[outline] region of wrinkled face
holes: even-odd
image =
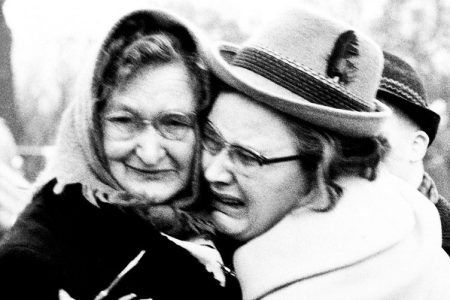
[[[170,63],[148,68],[134,78],[123,88],[116,90],[107,104],[103,114],[104,148],[111,172],[119,184],[127,191],[134,195],[140,196],[150,203],[157,204],[167,203],[169,199],[186,187],[190,179],[194,154],[195,136],[192,121],[188,116],[194,113],[196,101],[192,82],[188,75],[187,70],[182,63]]]
[[[213,220],[220,231],[240,241],[246,241],[255,237],[269,229],[293,208],[299,204],[301,198],[306,192],[306,176],[298,160],[288,161],[259,166],[253,173],[246,175],[235,170],[226,148],[215,154],[203,149],[203,166],[206,177],[215,196],[213,200]],[[234,93],[221,93],[215,103],[208,119],[221,134],[227,142],[252,149],[267,157],[279,157],[297,154],[296,140],[295,136],[280,116],[261,106],[252,102],[245,96]]]

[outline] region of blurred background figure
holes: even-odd
[[[18,153],[18,149],[14,138],[10,130],[3,119],[0,118],[0,239],[5,232],[13,223],[18,215],[29,201],[30,197],[30,184],[23,176],[22,167],[23,163],[23,159]]]
[[[416,188],[437,207],[441,217],[443,236],[443,247],[448,254],[450,253],[450,204],[439,192],[434,181],[424,168],[424,159],[429,147],[435,139],[439,127],[440,117],[437,113],[430,109],[422,81],[415,70],[406,62],[397,56],[385,51],[384,56],[384,69],[379,89],[376,97],[389,106],[393,112],[393,116],[383,125],[383,133],[389,141],[391,148],[385,160],[385,164],[390,171]]]

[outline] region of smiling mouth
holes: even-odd
[[[168,174],[169,173],[173,172],[173,170],[171,169],[149,169],[151,170],[137,168],[129,165],[126,165],[126,167],[134,171],[134,172],[148,176],[163,176]]]

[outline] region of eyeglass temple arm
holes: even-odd
[[[297,154],[298,155],[293,155],[289,156],[274,158],[262,158],[262,160],[260,162],[261,165],[271,164],[276,163],[288,161],[295,160],[301,158],[301,155]]]

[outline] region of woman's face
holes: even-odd
[[[259,166],[248,175],[245,168],[238,169],[230,158],[228,149],[224,149],[214,154],[207,150],[203,150],[203,166],[206,177],[215,196],[212,203],[213,210],[212,217],[218,229],[222,232],[238,240],[246,241],[255,237],[269,229],[291,210],[300,203],[302,197],[307,191],[305,175],[298,160],[293,160]],[[221,93],[216,101],[208,118],[211,123],[228,143],[252,149],[269,158],[288,156],[298,154],[295,136],[282,118],[273,112],[251,101],[245,96],[235,93]]]
[[[150,203],[157,204],[165,203],[184,188],[189,182],[193,163],[195,140],[193,125],[194,119],[189,115],[194,113],[196,100],[192,82],[185,66],[181,63],[169,63],[146,68],[124,87],[116,90],[107,104],[102,116],[104,135],[104,149],[111,173],[124,189],[134,195],[140,196]]]

